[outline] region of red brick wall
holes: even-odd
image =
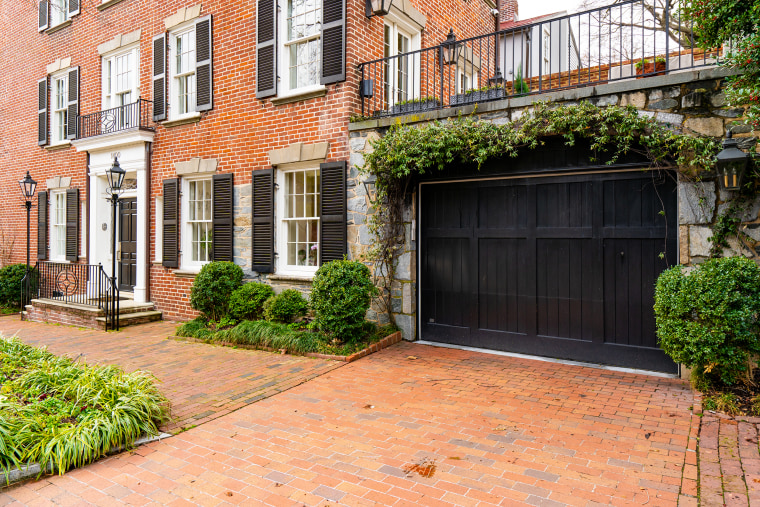
[[[365,0],[347,0],[347,81],[329,86],[325,97],[279,106],[255,98],[255,52],[256,2],[202,1],[202,15],[213,14],[214,52],[214,108],[197,123],[170,128],[158,124],[152,152],[150,214],[154,217],[155,197],[162,192],[161,181],[175,176],[174,163],[195,157],[219,159],[218,172],[233,172],[235,185],[251,183],[251,171],[268,167],[268,151],[294,143],[330,141],[328,160],[347,160],[348,117],[359,110],[357,63],[382,56],[382,18],[365,18]],[[151,38],[164,31],[164,19],[183,7],[195,6],[195,1],[165,0],[125,0],[101,12],[95,8],[99,0],[82,0],[82,12],[73,18],[71,25],[51,34],[37,32],[37,12],[31,1],[0,2],[0,32],[4,72],[0,94],[0,187],[5,198],[0,201],[0,227],[16,236],[14,262],[25,261],[25,212],[18,197],[18,181],[28,169],[39,184],[38,190],[45,190],[45,180],[53,176],[71,176],[72,186],[81,188],[81,199],[87,199],[87,156],[72,147],[49,151],[37,145],[37,81],[46,76],[46,66],[59,58],[71,57],[71,64],[81,68],[80,114],[101,110],[101,66],[97,45],[141,27],[140,56],[140,88],[142,97],[151,99]],[[422,40],[423,47],[440,43],[452,26],[460,39],[492,31],[493,19],[484,0],[445,0],[433,2],[412,1],[429,19]],[[161,266],[150,267],[150,295],[168,318],[192,317],[188,296],[192,279],[180,278]],[[32,256],[36,257],[36,207],[32,212]],[[155,244],[151,239],[149,260],[154,258]],[[155,238],[154,223],[151,219],[150,236]]]
[[[499,8],[500,12],[500,23],[505,22],[510,22],[518,20],[518,0],[499,0],[500,4]]]

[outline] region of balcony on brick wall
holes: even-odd
[[[152,101],[139,98],[136,102],[85,115],[78,116],[78,139],[88,138],[131,130],[140,130],[155,131],[152,121]]]
[[[654,3],[649,0],[630,0],[567,15],[551,14],[520,21],[509,20],[501,23],[499,31],[459,41],[453,31],[439,45],[362,63],[358,66],[361,77],[359,93],[362,104],[361,114],[363,119],[403,115],[557,91],[687,71],[718,64],[731,47],[730,41],[720,48],[706,50],[697,47],[690,24],[681,17],[678,0],[666,0]],[[669,27],[668,34],[662,27]]]

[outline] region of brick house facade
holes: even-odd
[[[7,35],[2,43],[6,86],[0,99],[2,136],[0,184],[6,198],[0,202],[3,236],[16,238],[12,262],[24,262],[24,210],[17,199],[18,181],[27,169],[39,184],[32,217],[31,250],[39,260],[103,264],[110,272],[112,229],[105,174],[116,156],[126,173],[124,198],[130,211],[121,213],[118,233],[121,285],[139,301],[152,301],[170,320],[193,317],[188,297],[195,273],[211,258],[232,260],[243,268],[247,278],[269,279],[270,283],[306,290],[327,241],[333,258],[346,252],[345,225],[334,217],[344,215],[349,116],[360,111],[358,63],[398,52],[439,44],[452,28],[460,38],[487,33],[493,30],[492,3],[488,0],[425,2],[418,0],[395,0],[388,16],[366,17],[365,0],[261,0],[257,2],[208,1],[203,3],[148,0],[55,0],[4,4],[2,20]],[[336,206],[331,225],[320,219],[320,207]]]

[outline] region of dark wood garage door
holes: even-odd
[[[421,256],[420,275],[422,340],[675,373],[678,367],[657,347],[653,309],[654,285],[659,272],[676,262],[676,184],[669,175],[640,171],[629,172],[446,183],[422,184],[420,191]]]

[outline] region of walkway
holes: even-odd
[[[309,358],[170,340],[176,328],[176,323],[160,322],[125,328],[117,333],[105,333],[101,331],[20,321],[17,316],[0,317],[0,333],[6,336],[17,334],[24,342],[37,346],[46,345],[51,352],[80,358],[89,363],[116,364],[128,371],[140,370],[149,371],[161,381],[160,388],[172,403],[172,419],[162,430],[174,432],[210,421],[257,401],[291,388],[343,365],[343,363]]]
[[[441,506],[534,505],[677,505],[681,491],[684,503],[695,503],[696,481],[682,480],[684,468],[696,463],[695,449],[698,418],[691,415],[692,394],[687,382],[406,343],[402,343],[318,377],[309,382],[175,436],[99,462],[85,468],[9,490],[0,497],[0,503],[76,505],[85,502],[100,505],[136,504],[187,505],[429,505]]]

